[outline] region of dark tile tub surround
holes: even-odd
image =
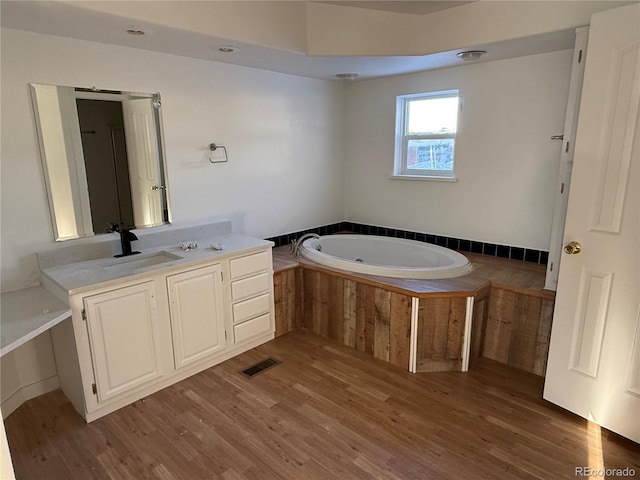
[[[481,242],[470,240],[422,233],[350,222],[340,222],[273,237],[266,239],[274,242],[277,247],[289,244],[305,233],[316,233],[320,235],[329,235],[341,232],[354,232],[360,234],[385,236],[415,240],[438,245],[462,252],[468,252],[544,265],[548,263],[548,252],[520,247]]]

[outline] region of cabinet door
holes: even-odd
[[[171,321],[176,369],[186,365],[212,355],[224,349],[226,345],[223,309],[221,269],[219,264],[166,277],[169,291]]]
[[[97,392],[98,402],[102,402],[132,389],[151,382],[162,376],[160,342],[153,281],[143,283],[84,298],[84,304]]]

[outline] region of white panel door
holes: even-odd
[[[122,104],[129,170],[134,219],[136,226],[162,225],[163,220],[162,216],[161,187],[159,164],[159,149],[154,107],[152,98],[142,98],[124,101]]]
[[[98,402],[102,402],[130,390],[154,381],[162,375],[162,368],[159,331],[156,311],[154,281],[143,283],[84,298],[84,303],[97,391]]]
[[[223,350],[226,346],[222,292],[221,269],[219,264],[166,277],[169,291],[171,321],[176,369],[215,354]]]
[[[564,252],[561,260],[557,295],[544,393],[544,398],[626,437],[640,442],[640,110],[640,3],[595,14],[592,18],[577,134],[572,178],[564,240],[581,244],[579,253]]]

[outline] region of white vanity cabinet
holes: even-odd
[[[207,261],[202,260],[133,276],[70,291],[68,296],[73,317],[52,328],[52,337],[61,388],[74,406],[89,422],[174,383],[272,339],[275,331],[271,245],[246,252],[236,252]]]
[[[224,350],[226,346],[226,336],[223,307],[222,270],[220,264],[210,266],[167,276],[167,283],[169,294],[169,303],[173,343],[173,349],[176,368],[181,368],[202,359],[213,355]]]
[[[86,323],[95,379],[94,388],[99,403],[103,402],[133,389],[155,381],[163,375],[159,325],[155,297],[155,288],[153,280],[143,283],[85,297],[84,302],[83,321]]]

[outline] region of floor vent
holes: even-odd
[[[240,372],[244,375],[249,378],[251,378],[260,373],[282,362],[271,357],[270,357],[266,359],[261,361],[260,362],[245,369]]]

